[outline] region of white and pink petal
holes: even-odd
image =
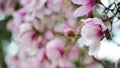
[[[76,17],[80,17],[86,15],[92,10],[91,7],[87,6],[88,5],[84,5],[78,8],[78,9],[74,11],[73,16]]]

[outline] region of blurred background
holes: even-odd
[[[33,0],[35,1],[29,0],[0,0],[0,64],[1,68],[29,68],[30,63],[31,64],[30,68],[114,68],[114,64],[120,57],[120,46],[119,48],[120,42],[120,20],[119,22],[120,17],[120,13],[117,14],[112,20],[113,24],[111,34],[113,39],[109,41],[105,39],[101,41],[102,45],[100,50],[98,54],[98,59],[88,55],[88,49],[87,47],[81,48],[80,47],[76,42],[76,37],[71,39],[69,35],[69,33],[71,34],[76,33],[80,33],[80,30],[83,24],[81,24],[81,19],[87,17],[78,17],[80,18],[73,17],[73,12],[74,12],[76,8],[80,7],[80,5],[78,5],[74,4],[71,0]],[[54,41],[56,38],[60,40],[61,45],[65,45],[65,47],[67,47],[62,50],[66,49],[68,51],[63,51],[69,53],[69,51],[71,55],[64,53],[65,58],[62,58],[62,60],[58,61],[59,63],[55,62],[55,63],[52,63],[53,62],[52,58],[56,58],[48,54],[46,54],[50,52],[47,52],[47,46],[56,44],[56,42],[58,46],[58,42]],[[120,0],[101,0],[101,2],[105,6],[104,8],[101,4],[98,4],[96,8],[93,12],[94,16],[97,17],[102,18],[100,17],[104,14],[102,13],[107,11],[106,8],[105,7],[111,7],[109,8],[113,9],[115,5],[113,3],[115,2],[116,4],[120,3]],[[45,51],[45,55],[47,57],[44,62],[36,61],[34,60],[37,60],[44,54],[40,52],[44,50],[42,49],[46,49]],[[51,52],[49,53],[56,56],[61,56],[61,52],[60,55],[59,54],[59,50],[54,50],[57,52]],[[109,17],[113,16],[112,12],[106,12]],[[70,32],[66,32],[65,28],[69,28],[70,26]],[[76,49],[72,51],[73,45],[77,45],[75,47]],[[37,57],[39,56],[33,56],[34,52],[36,53],[34,54],[40,55],[39,58]],[[77,57],[72,57],[72,61],[70,56],[75,56]],[[51,63],[54,65],[50,67]],[[57,63],[59,67],[56,66],[56,64]],[[62,63],[65,61],[67,63]],[[37,65],[32,65],[34,64],[39,64]],[[70,60],[68,59],[66,58],[70,58]],[[113,11],[116,12],[117,10]],[[31,50],[29,49],[34,48]],[[59,45],[58,48],[60,48]],[[50,42],[53,41],[52,43]],[[34,59],[37,58],[38,58],[38,59]]]

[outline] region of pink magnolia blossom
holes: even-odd
[[[72,0],[73,2],[74,3],[79,5],[83,5],[81,7],[76,10],[75,11],[73,14],[75,17],[84,16],[84,15],[88,15],[89,13],[90,12],[94,9],[97,3],[97,0]]]
[[[67,36],[68,35],[74,34],[74,30],[70,23],[66,22],[64,22],[63,26],[64,30],[64,34]]]
[[[22,25],[21,23],[20,29],[19,36],[21,40],[22,41],[27,44],[27,43],[31,44],[31,42],[35,39],[36,33],[32,27],[33,26],[29,23],[23,23]]]
[[[65,35],[74,34],[75,32],[79,33],[81,31],[78,29],[82,27],[74,23],[78,20],[72,17],[73,10],[72,3],[68,0],[20,0],[21,8],[13,13],[13,20],[8,23],[8,29],[12,30],[13,40],[16,42],[20,45],[15,57],[13,55],[12,58],[8,55],[6,60],[8,67],[9,68],[76,68],[76,62],[79,61],[80,51],[80,49],[76,45],[76,41],[74,41],[74,39],[77,40],[76,37],[69,39],[71,38],[66,38]],[[92,56],[94,52],[98,47],[100,40],[104,35],[103,36],[103,31],[106,30],[106,29],[103,23],[100,19],[96,18],[90,18],[88,19],[83,21],[85,24],[82,29],[81,32],[82,37],[79,40],[80,44],[85,44],[89,46],[90,46],[90,54],[92,54]],[[95,0],[74,0],[74,3],[82,4],[82,6],[83,8],[85,9],[80,12],[84,12],[85,10],[89,10],[86,12],[81,14],[85,15],[94,8],[95,4],[96,6],[96,2]],[[66,12],[67,9],[70,12]],[[92,68],[95,65],[91,65]],[[84,7],[90,8],[88,9],[85,8]],[[79,30],[78,32],[76,29],[76,28]],[[66,4],[64,3],[65,1],[66,3]],[[94,1],[95,1],[95,2],[91,2]]]
[[[75,65],[71,62],[67,60],[60,60],[59,63],[60,68],[75,68]]]
[[[49,8],[54,11],[56,12],[60,11],[61,8],[63,4],[64,0],[47,0],[47,2],[48,8]]]
[[[37,32],[34,27],[36,26],[31,23],[31,22],[28,22],[21,24],[19,34],[18,32],[19,42],[20,40],[21,44],[27,46],[25,45],[36,47],[38,48],[46,45],[46,41],[44,37],[45,36],[42,36],[38,34],[37,33]],[[38,27],[36,27],[36,28],[37,28]]]
[[[34,9],[38,9],[42,8],[46,1],[47,0],[20,0],[20,3],[25,7],[33,9],[34,7]]]
[[[41,63],[40,65],[39,63],[35,57],[32,57],[30,58],[24,60],[26,61],[22,62],[21,63],[21,68],[43,68]]]
[[[100,41],[103,36],[104,36],[103,32],[107,29],[105,25],[103,23],[101,19],[97,18],[89,18],[83,21],[85,24],[82,28],[81,31],[81,35],[82,37],[78,40],[78,44],[79,42],[80,46],[85,46],[83,45],[89,46],[89,54],[91,55],[95,55],[99,49]]]
[[[31,2],[32,4],[32,0],[20,0],[21,5],[26,6],[30,4]],[[35,1],[36,0],[34,0],[34,1]]]
[[[47,0],[20,0],[20,2],[23,6],[23,9],[26,9],[28,12],[26,16],[25,15],[25,20],[30,21],[34,20],[36,18],[34,17],[43,18],[44,16],[44,11],[43,13],[44,7],[44,6]],[[40,14],[41,13],[43,14]]]
[[[79,53],[80,49],[80,48],[74,45],[66,56],[68,56],[65,58],[71,61],[75,61],[78,60],[80,52]],[[74,56],[73,57],[73,55],[74,55]]]
[[[21,68],[43,68],[45,60],[46,60],[45,51],[45,49],[44,48],[37,50],[36,48],[35,51],[38,51],[36,53],[32,55],[28,55],[24,54],[25,56],[25,58],[23,59],[21,59],[20,64],[21,64]],[[31,53],[33,51],[30,51],[26,53]],[[21,58],[21,55],[18,56]]]
[[[49,60],[50,58],[51,61],[55,61],[61,59],[63,55],[64,47],[63,43],[59,41],[61,40],[57,38],[56,38],[47,43],[46,48],[46,54]]]
[[[7,25],[7,28],[11,31],[15,33],[18,33],[19,31],[19,29],[21,24],[24,23],[24,18],[27,13],[26,10],[22,9],[20,10],[19,10],[15,12],[12,14],[13,18],[13,20],[9,21]]]
[[[49,67],[52,68],[75,68],[75,65],[71,62],[67,60],[62,59],[60,60],[56,61],[58,62],[53,62],[51,66]]]
[[[8,66],[8,68],[20,68],[20,66],[19,59],[17,55],[7,55],[5,59],[6,59],[6,62]]]
[[[50,40],[54,38],[54,34],[53,34],[52,30],[48,30],[50,31],[46,31],[45,36],[46,39]]]
[[[65,53],[63,58],[62,59],[73,62],[77,60],[78,60],[80,52],[80,48],[78,46],[74,45],[75,46],[72,46],[68,52],[69,53]],[[74,56],[73,57],[73,55],[74,55]]]
[[[72,63],[71,62],[67,62],[64,67],[65,68],[75,68],[75,65]]]

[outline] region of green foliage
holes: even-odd
[[[10,38],[11,34],[6,28],[6,25],[9,20],[12,19],[12,16],[9,16],[4,19],[5,20],[0,21],[0,42],[2,40],[6,40]]]
[[[11,32],[6,29],[6,25],[9,20],[12,19],[12,16],[7,16],[5,19],[0,21],[0,63],[2,66],[2,68],[7,68],[5,61],[5,54],[3,48],[4,50],[4,46],[2,44],[3,41],[5,41],[9,40],[11,36]]]

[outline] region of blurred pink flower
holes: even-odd
[[[103,32],[107,29],[105,25],[103,23],[101,19],[97,18],[89,18],[83,21],[85,24],[82,28],[81,31],[81,35],[82,37],[78,40],[78,44],[79,43],[81,47],[85,45],[87,46],[91,46],[89,48],[89,55],[93,55],[96,54],[99,49],[100,41],[103,36],[104,36]]]
[[[76,12],[73,13],[74,17],[85,16],[83,15],[88,15],[90,11],[91,13],[92,9],[94,9],[97,3],[97,0],[72,0],[73,2],[74,3],[79,5],[83,5],[81,7],[74,11]]]
[[[63,30],[65,35],[67,36],[70,35],[74,34],[75,31],[74,30],[72,25],[68,22],[64,22],[63,25],[64,30]]]
[[[35,38],[36,34],[35,30],[33,29],[31,24],[29,23],[23,23],[22,25],[21,23],[20,29],[19,36],[22,42],[23,40],[24,44],[26,43],[27,45],[27,43],[31,44]]]
[[[61,41],[60,39],[56,38],[52,40],[47,43],[46,48],[46,54],[49,60],[50,59],[52,61],[56,61],[62,58],[64,49],[64,45]]]
[[[32,0],[20,0],[21,5],[26,6],[30,4],[31,2],[32,4]],[[36,0],[34,0],[34,1],[35,1]]]
[[[46,1],[47,0],[20,0],[21,5],[23,5],[25,7],[33,9],[34,7],[34,9],[38,9],[42,8]]]
[[[76,68],[74,64],[70,62],[66,62],[64,68]]]
[[[55,63],[54,61],[50,67],[51,68],[75,68],[75,65],[71,62],[67,60],[61,59],[62,60],[57,60]]]
[[[8,68],[20,68],[20,66],[19,59],[17,55],[6,55],[6,58],[5,59],[8,66]]]
[[[46,30],[45,37],[47,40],[50,40],[54,38],[54,34],[53,34],[52,30],[48,30],[47,32]]]
[[[47,0],[47,4],[48,8],[49,8],[54,11],[56,12],[60,11],[61,7],[62,7],[63,3],[64,0]]]
[[[26,56],[23,60],[22,58],[20,62],[21,62],[21,68],[43,68],[45,60],[46,60],[45,51],[45,49],[43,48],[38,50],[36,49],[35,48],[36,53],[32,55],[27,55],[27,57],[25,53],[24,55]],[[26,53],[31,53],[33,51],[30,51]],[[21,58],[20,54],[19,57]],[[25,49],[27,49],[26,47]]]
[[[71,61],[75,61],[78,60],[80,52],[80,48],[75,45],[71,48],[71,49],[66,56],[68,56],[65,58]],[[73,55],[74,55],[74,56],[73,57]]]
[[[45,46],[46,42],[45,38],[43,37],[45,36],[38,35],[36,30],[34,29],[33,25],[29,22],[21,24],[20,28],[19,37],[19,41],[20,41],[22,45],[27,45],[39,48],[40,47]]]
[[[7,25],[8,30],[12,31],[14,33],[18,33],[19,31],[20,26],[23,22],[24,24],[24,18],[27,13],[24,9],[20,9],[22,10],[19,10],[15,12],[12,14],[13,18],[13,20],[9,21]]]
[[[31,46],[25,47],[21,46],[21,48],[20,48],[18,53],[17,54],[17,55],[19,59],[19,61],[16,61],[19,63],[20,67],[21,68],[45,68],[42,66],[44,66],[46,62],[49,62],[45,60],[48,60],[46,59],[46,55],[45,48],[40,48],[42,49],[35,48]],[[10,59],[9,57],[8,59]],[[16,68],[17,68],[17,67],[16,66]]]
[[[59,61],[59,64],[60,68],[75,68],[75,65],[71,62],[67,60],[63,60]]]

